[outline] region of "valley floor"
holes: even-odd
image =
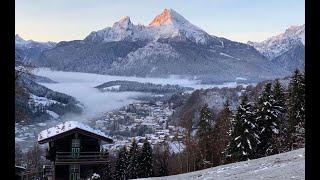
[[[231,180],[235,179],[240,180],[244,179],[245,180],[268,179],[272,180],[305,179],[305,149],[301,147],[301,149],[262,158],[252,160],[229,164],[225,165],[194,172],[171,176],[155,178],[147,178],[154,180],[175,180],[196,179],[200,179],[211,180],[215,179],[222,180]]]

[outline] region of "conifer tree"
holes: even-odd
[[[224,107],[219,114],[217,120],[213,130],[213,141],[212,146],[213,154],[213,158],[212,162],[213,166],[221,165],[224,158],[223,159],[223,154],[226,149],[228,144],[230,141],[231,130],[232,124],[232,113],[229,106],[229,101],[228,99],[224,105]]]
[[[277,134],[273,134],[274,144],[273,142],[272,148],[274,151],[274,153],[281,153],[286,151],[286,138],[288,134],[287,132],[285,115],[287,110],[285,102],[286,102],[285,97],[285,91],[283,87],[281,85],[278,79],[277,79],[273,87],[274,105],[275,110],[277,113],[278,117],[278,121],[279,133]]]
[[[254,115],[253,107],[248,101],[247,95],[243,95],[241,104],[239,106],[236,114],[233,120],[233,126],[231,134],[231,140],[227,148],[226,153],[226,162],[232,162],[241,161],[250,159],[255,158],[255,152],[256,146],[260,143],[259,138],[257,134],[257,126],[255,122]]]
[[[128,171],[130,179],[134,179],[138,178],[138,173],[139,157],[139,149],[135,139],[133,139],[129,152],[129,160]]]
[[[197,135],[199,140],[198,143],[200,149],[202,161],[203,161],[203,166],[206,168],[212,159],[212,151],[211,147],[212,143],[212,139],[213,121],[213,114],[208,107],[207,103],[201,110],[200,115],[200,119],[199,121]]]
[[[122,147],[118,153],[118,154],[115,167],[115,179],[120,180],[124,180],[129,179],[128,174],[127,168],[128,164],[128,153],[126,147]]]
[[[259,97],[258,104],[257,102],[256,109],[256,122],[258,126],[258,128],[259,134],[258,132],[260,142],[257,148],[257,157],[261,157],[272,154],[275,150],[272,149],[275,142],[273,138],[275,135],[279,133],[279,121],[278,117],[279,115],[278,111],[275,106],[275,101],[272,90],[272,86],[271,83],[267,83],[264,88],[264,90]]]
[[[294,149],[302,147],[304,147],[305,139],[305,84],[304,75],[299,72],[299,70],[296,70],[289,84],[288,91],[288,97],[287,106],[288,110],[287,114],[288,118],[288,130],[289,136],[288,140],[289,150]]]
[[[140,162],[138,167],[139,169],[139,178],[153,177],[153,159],[152,155],[153,155],[151,146],[147,139],[145,139],[145,140],[142,147],[141,151],[139,155],[139,160]]]
[[[98,174],[101,174],[103,179],[106,180],[111,180],[112,178],[111,165],[109,156],[109,152],[106,150],[105,149],[103,153],[107,156],[108,160],[106,163],[107,164],[104,164],[102,168],[102,172]]]

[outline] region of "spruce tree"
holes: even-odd
[[[275,152],[276,151],[272,149],[275,142],[274,138],[273,140],[274,135],[279,133],[279,121],[278,116],[280,115],[277,110],[275,106],[275,101],[272,90],[272,86],[271,83],[266,83],[268,84],[265,84],[264,90],[259,97],[258,102],[256,106],[256,122],[258,126],[258,128],[259,134],[258,132],[260,142],[257,148],[257,157],[262,157],[268,155],[269,155]]]
[[[106,157],[107,155],[108,161],[107,160],[106,164],[104,164],[102,168],[102,172],[99,172],[99,174],[101,174],[103,179],[105,180],[109,180],[112,179],[111,165],[109,156],[109,152],[107,150],[103,150],[105,151],[103,152]]]
[[[120,180],[124,180],[129,179],[128,174],[127,168],[128,164],[128,153],[126,147],[122,147],[118,153],[118,154],[115,167],[115,179]]]
[[[287,131],[286,124],[286,120],[285,115],[287,110],[286,106],[285,91],[283,87],[281,85],[278,79],[277,79],[274,84],[273,89],[274,103],[274,107],[276,112],[278,116],[278,121],[279,133],[277,134],[273,134],[274,143],[272,148],[274,151],[274,153],[281,153],[286,151],[286,138],[288,134]]]
[[[203,161],[203,166],[206,168],[212,159],[212,151],[211,147],[212,143],[212,139],[213,121],[213,114],[208,107],[207,103],[201,110],[200,113],[200,119],[199,121],[197,135],[199,140],[198,143],[200,149],[202,161]]]
[[[236,114],[233,120],[233,125],[231,135],[231,140],[229,144],[226,151],[226,162],[232,162],[241,161],[250,159],[255,158],[255,154],[256,146],[260,143],[259,138],[257,134],[257,126],[255,122],[254,115],[253,107],[248,101],[247,95],[243,95],[241,104],[239,106]]]
[[[213,132],[213,141],[212,145],[213,155],[213,162],[212,160],[213,166],[216,166],[222,164],[223,159],[223,154],[226,149],[228,144],[230,141],[231,130],[232,124],[232,113],[229,106],[229,101],[228,99],[224,105],[224,107],[218,115],[217,121],[214,127]]]
[[[304,75],[299,72],[299,70],[296,70],[289,84],[288,91],[288,97],[287,106],[288,110],[287,114],[288,118],[288,130],[289,136],[288,141],[289,149],[294,149],[302,147],[304,147],[305,139],[305,88],[305,84]]]
[[[140,162],[138,167],[139,169],[139,178],[153,177],[153,159],[152,155],[153,155],[151,146],[147,139],[145,139],[145,140],[142,147],[141,151],[139,155],[139,162]]]
[[[129,160],[128,171],[130,179],[134,179],[138,178],[138,173],[139,157],[139,149],[137,144],[135,138],[134,138],[131,145],[129,152]]]

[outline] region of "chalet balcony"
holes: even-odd
[[[99,152],[81,152],[77,153],[67,152],[56,152],[55,164],[58,165],[78,164],[104,164],[108,162],[108,154],[106,154]]]

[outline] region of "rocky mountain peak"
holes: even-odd
[[[132,21],[131,23],[130,17],[126,16],[125,16],[121,18],[118,22],[114,23],[113,27],[116,28],[118,27],[122,29],[128,29],[128,28],[133,26]]]
[[[177,23],[183,23],[188,21],[182,16],[174,10],[172,9],[166,9],[168,8],[164,9],[162,13],[156,16],[153,20],[149,25],[150,26],[170,25],[173,25]]]

